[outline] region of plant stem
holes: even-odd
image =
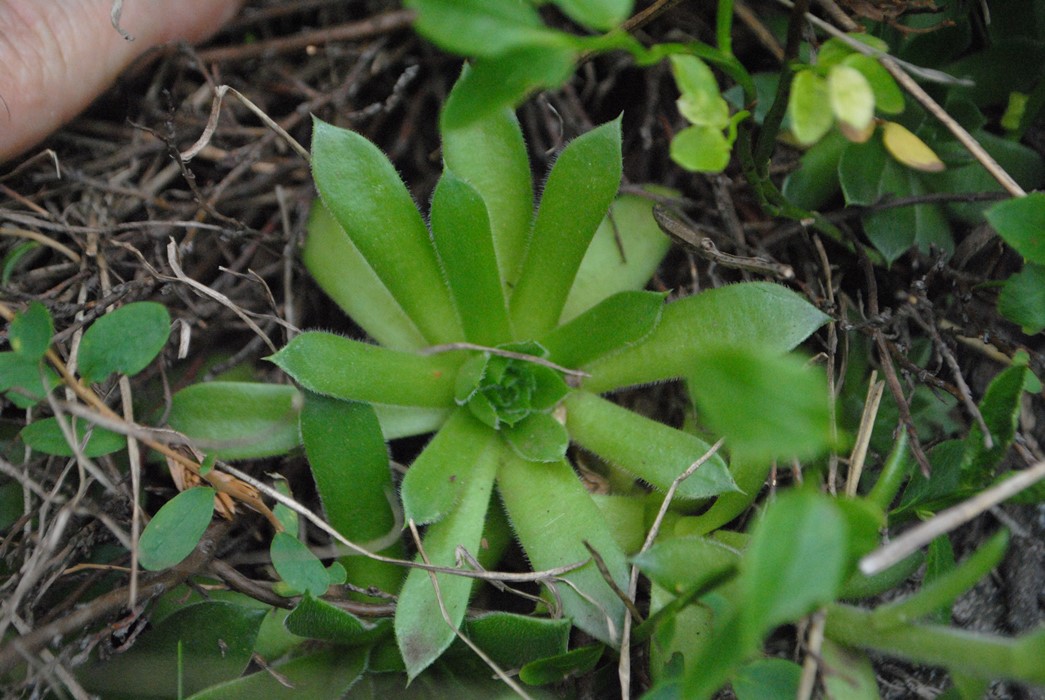
[[[1035,684],[1045,683],[1045,666],[1039,662],[1045,653],[1045,635],[1040,632],[1017,639],[1011,639],[987,635],[935,625],[908,625],[883,627],[877,623],[874,612],[846,605],[834,604],[829,606],[825,632],[827,637],[846,645],[877,650],[916,662],[960,669],[964,673],[993,678],[1003,677]]]

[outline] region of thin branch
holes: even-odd
[[[929,520],[913,527],[860,560],[859,568],[864,575],[873,576],[892,566],[927,544],[937,537],[951,531],[1011,497],[1030,487],[1045,478],[1045,461],[1035,464],[1027,469],[1016,472],[1009,478],[965,501],[940,512]]]

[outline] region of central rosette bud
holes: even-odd
[[[569,391],[561,372],[544,362],[547,351],[535,342],[506,344],[477,354],[462,365],[456,380],[456,402],[465,405],[478,420],[500,432],[522,457],[537,461],[553,461],[562,457],[569,442],[565,429],[550,413]]]

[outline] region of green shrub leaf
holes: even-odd
[[[99,318],[84,333],[78,352],[78,365],[81,376],[88,382],[102,382],[115,371],[132,377],[149,365],[162,349],[169,336],[171,322],[169,314],[163,305],[153,302],[133,302]]]
[[[26,445],[40,453],[64,457],[73,457],[74,453],[61,430],[56,418],[52,417],[32,422],[23,428],[19,435]],[[97,426],[90,425],[81,420],[68,420],[74,427],[76,439],[86,457],[94,458],[114,453],[126,448],[126,438],[122,435]],[[89,437],[84,441],[89,432]]]
[[[533,661],[566,653],[571,626],[568,619],[547,619],[502,612],[493,612],[467,620],[464,626],[464,634],[501,667],[517,669]],[[462,652],[473,655],[470,650],[462,648]],[[459,645],[455,643],[453,651]]]
[[[341,399],[410,406],[444,407],[453,406],[453,390],[457,367],[466,355],[462,352],[448,352],[424,356],[387,349],[324,332],[306,332],[297,336],[286,346],[268,359],[278,366],[309,391]]]
[[[273,537],[270,548],[270,554],[273,566],[280,577],[295,592],[308,593],[316,597],[324,595],[331,584],[330,576],[321,561],[296,537],[285,531],[276,533]]]
[[[517,337],[534,337],[554,328],[560,318],[566,299],[584,255],[618,188],[622,172],[620,118],[576,138],[559,155],[546,183],[519,280],[510,301],[510,308]]]
[[[58,375],[48,367],[44,366],[39,360],[31,360],[16,352],[0,352],[0,393],[6,392],[6,397],[19,408],[29,408],[45,398],[48,392],[60,382]]]
[[[724,436],[731,453],[763,460],[815,457],[832,445],[827,384],[823,372],[816,368],[809,368],[803,358],[792,355],[779,356],[740,347],[722,346],[702,352],[689,377],[689,388],[703,419],[713,431]]]
[[[670,60],[675,81],[681,93],[677,105],[681,114],[693,125],[707,127],[720,134],[729,122],[729,106],[721,96],[719,85],[708,65],[694,55],[671,55]]]
[[[519,670],[519,678],[529,685],[547,685],[560,682],[586,673],[594,669],[605,651],[605,647],[601,645],[590,645],[572,650],[552,657],[541,659],[528,663]]]
[[[801,70],[794,76],[789,97],[788,108],[792,132],[800,144],[814,144],[830,130],[834,120],[832,112],[824,107],[829,102],[829,91],[827,81],[812,70]]]
[[[509,50],[524,46],[560,46],[569,40],[568,35],[546,28],[536,10],[530,3],[516,1],[491,3],[486,0],[456,0],[450,3],[443,0],[407,0],[405,6],[418,12],[414,25],[416,31],[447,51],[466,56],[489,56],[502,54]]]
[[[553,0],[554,4],[560,8],[570,18],[582,25],[599,30],[608,30],[614,27],[625,19],[631,11],[633,4],[633,0]]]
[[[721,172],[728,165],[731,152],[731,145],[720,127],[698,126],[690,126],[678,133],[672,140],[670,146],[670,155],[673,161],[688,170],[695,172]]]
[[[1045,197],[1045,193],[1032,193],[1024,197],[1004,201],[994,205],[986,212],[987,220],[1003,239],[1027,260],[1040,265],[1045,265]]]
[[[857,53],[853,53],[842,60],[842,64],[858,70],[865,78],[873,91],[875,108],[886,114],[898,114],[904,111],[905,105],[903,94],[895,80],[881,64],[873,57]]]
[[[209,487],[195,487],[182,492],[162,506],[143,531],[139,541],[139,563],[144,569],[157,571],[175,566],[191,553],[206,530],[213,516],[215,491]]]
[[[301,392],[291,386],[245,382],[229,382],[217,381],[188,386],[174,395],[168,420],[172,427],[197,441],[197,445],[216,457],[229,460],[261,457],[285,454],[300,444],[297,423],[302,400]]]
[[[584,448],[663,491],[684,471],[710,449],[710,445],[697,437],[644,417],[585,391],[574,391],[566,401],[567,425],[571,438]],[[677,493],[680,498],[704,498],[737,489],[723,459],[716,454],[680,485]]]
[[[314,180],[323,202],[397,302],[431,343],[453,342],[462,339],[452,300],[426,226],[410,195],[394,167],[380,150],[363,136],[316,119],[313,124],[312,163]]]
[[[331,700],[344,697],[358,681],[366,670],[368,651],[366,647],[353,648],[336,647],[299,656],[243,677],[210,687],[192,696],[190,700],[286,700]]]
[[[872,124],[875,104],[873,91],[865,76],[858,70],[843,63],[830,68],[827,80],[830,105],[834,114],[847,137],[855,141],[862,142],[870,135],[867,131]]]
[[[524,46],[494,57],[482,57],[476,60],[454,88],[455,99],[445,105],[442,117],[444,128],[463,128],[494,113],[521,103],[526,96],[539,89],[552,89],[560,86],[572,75],[577,54],[570,46]]]
[[[756,640],[779,624],[796,620],[817,607],[833,600],[844,579],[847,566],[847,532],[845,519],[828,497],[809,491],[789,491],[782,494],[766,508],[764,515],[756,524],[742,564],[740,584],[743,597],[741,613],[746,633]]]
[[[126,652],[87,667],[79,673],[79,679],[85,688],[101,697],[173,698],[198,692],[217,684],[239,678],[250,661],[258,634],[267,610],[221,601],[208,601],[187,606],[166,617],[152,630],[147,632]]]
[[[46,307],[38,301],[32,301],[24,311],[15,315],[9,326],[8,339],[12,350],[26,360],[35,362],[42,359],[50,344],[51,337],[54,333],[53,321]]]
[[[1020,325],[1024,333],[1033,335],[1045,330],[1045,266],[1029,263],[1022,270],[1005,281],[998,298],[998,311],[1007,319]]]
[[[375,624],[366,623],[345,610],[305,593],[301,601],[286,618],[284,624],[288,631],[300,637],[323,640],[346,646],[356,646],[369,643],[390,631],[390,621],[386,619],[380,620]]]
[[[632,561],[656,584],[665,590],[680,594],[691,588],[698,587],[722,577],[738,567],[740,559],[740,552],[715,540],[697,537],[676,537],[659,542],[640,554],[632,557]]]

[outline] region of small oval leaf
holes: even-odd
[[[913,169],[925,172],[940,172],[945,169],[945,165],[932,149],[913,133],[899,123],[893,122],[885,122],[883,129],[883,144],[892,156],[899,162]]]
[[[792,132],[799,143],[805,145],[813,144],[825,135],[833,123],[833,115],[825,106],[830,99],[827,81],[811,70],[801,70],[794,76],[788,103],[788,115],[790,119]]]
[[[46,307],[38,301],[32,301],[26,310],[16,315],[10,324],[8,335],[11,349],[25,359],[35,361],[41,359],[48,348],[54,331],[53,321]]]
[[[103,382],[113,371],[132,376],[148,366],[164,346],[169,335],[171,322],[169,314],[163,305],[153,302],[134,302],[101,317],[88,328],[83,337],[78,352],[79,371],[86,382]]]
[[[875,102],[874,93],[868,81],[860,71],[848,65],[839,65],[832,68],[828,75],[827,82],[830,106],[841,125],[847,126],[852,133],[862,135],[873,121]]]
[[[139,540],[139,563],[144,569],[156,571],[171,567],[179,563],[193,551],[213,517],[215,490],[209,487],[195,487],[180,493],[163,506],[147,525]]]
[[[74,454],[54,416],[30,423],[20,433],[21,439],[33,450],[46,454],[71,458]],[[83,450],[83,454],[89,458],[99,457],[122,450],[127,444],[124,436],[99,427],[88,424],[81,420],[74,421],[76,438]],[[85,444],[84,439],[89,430],[90,434]]]
[[[270,548],[270,554],[273,566],[282,580],[295,590],[303,593],[307,592],[316,597],[323,595],[330,586],[330,576],[320,560],[297,538],[285,531],[274,534]]]

